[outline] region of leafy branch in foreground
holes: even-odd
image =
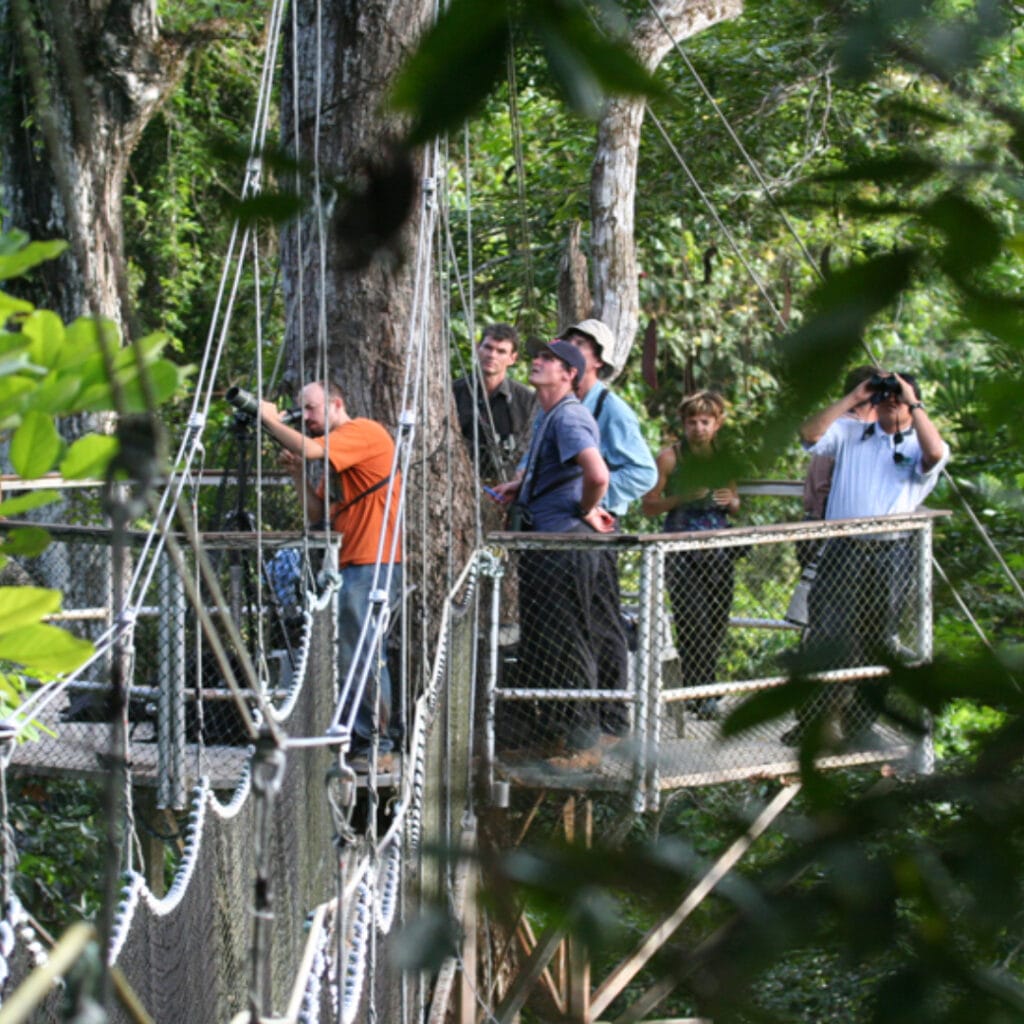
[[[58,432],[57,419],[76,414],[138,413],[146,411],[150,402],[163,403],[179,390],[186,372],[161,356],[167,338],[152,334],[131,348],[122,348],[118,327],[112,321],[82,317],[67,325],[52,312],[37,309],[30,303],[0,290],[0,431],[9,438],[9,457],[14,470],[24,480],[35,480],[57,470],[64,479],[105,478],[118,459],[119,439],[101,432],[89,432],[69,445]],[[0,587],[0,665],[17,667],[18,672],[0,670],[0,714],[15,707],[23,690],[22,676],[48,680],[81,664],[92,652],[92,644],[44,621],[62,607],[60,591],[26,586]],[[30,242],[23,232],[13,231],[0,235],[0,282],[16,277],[64,251],[64,242]],[[12,556],[38,556],[50,542],[42,527],[24,526],[6,531],[0,544],[0,569]],[[0,502],[0,518],[15,517],[48,504],[60,496],[55,489],[28,491]]]

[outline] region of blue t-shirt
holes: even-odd
[[[582,470],[574,460],[580,453],[589,448],[600,449],[599,432],[594,418],[575,397],[569,396],[548,412],[541,415],[536,424],[526,462],[526,473],[519,497],[520,503],[525,504],[532,516],[534,530],[542,532],[567,532],[580,525],[578,507],[583,491]]]

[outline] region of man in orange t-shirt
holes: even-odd
[[[349,763],[359,769],[367,766],[373,732],[378,732],[378,770],[389,770],[394,739],[388,730],[392,703],[391,684],[381,639],[374,645],[368,635],[360,649],[359,641],[374,591],[386,590],[389,607],[397,605],[401,589],[401,540],[398,530],[399,477],[390,489],[395,450],[393,439],[377,421],[348,416],[341,390],[333,383],[310,382],[303,388],[300,401],[305,430],[301,433],[284,423],[275,404],[264,400],[259,411],[266,430],[283,446],[282,462],[299,488],[306,488],[308,519],[313,523],[324,521],[324,484],[311,485],[305,463],[329,462],[331,527],[343,536],[339,559],[343,582],[339,596],[339,679],[343,682],[351,675],[353,693],[361,693],[353,727]],[[379,698],[375,704],[371,695],[376,687],[373,666],[379,665]],[[345,722],[350,718],[351,705],[345,712]]]

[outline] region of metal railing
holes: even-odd
[[[822,768],[909,759],[919,770],[931,767],[927,722],[908,730],[905,710],[890,702],[887,681],[892,665],[924,663],[932,657],[932,524],[938,513],[923,513],[829,522],[788,523],[685,534],[590,536],[498,533],[487,539],[503,556],[492,582],[484,672],[487,713],[483,755],[490,779],[553,788],[594,788],[630,792],[635,810],[657,808],[662,791],[798,771],[800,742],[808,729],[818,730],[823,741]],[[794,675],[813,683],[804,702],[782,718],[724,738],[720,722],[751,693],[784,685]]]

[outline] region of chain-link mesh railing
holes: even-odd
[[[644,537],[494,535],[507,555],[505,571],[518,579],[518,599],[510,603],[499,580],[490,640],[496,656],[489,692],[490,748],[496,773],[530,784],[632,791],[636,807],[656,807],[660,790],[798,770],[798,746],[808,728],[821,730],[825,767],[926,755],[927,743],[896,724],[907,718],[888,702],[886,679],[891,665],[923,662],[931,657],[931,513],[913,515],[828,523],[799,523]],[[793,675],[814,682],[797,712],[725,740],[719,724],[750,692],[784,684]]]
[[[303,590],[312,584],[313,568],[307,563],[321,554],[297,533],[201,532],[201,548],[213,571],[219,594],[206,585],[186,537],[178,538],[185,564],[181,572],[165,548],[143,592],[133,595],[128,730],[134,784],[157,788],[157,807],[183,808],[200,775],[208,775],[214,789],[233,789],[240,778],[252,738],[228,682],[233,679],[247,695],[250,708],[254,706],[253,680],[244,669],[247,662],[255,667],[258,688],[273,706],[282,706],[290,690],[309,620],[303,613]],[[95,641],[114,626],[114,537],[96,497],[78,491],[48,511],[62,520],[47,522],[39,514],[32,525],[46,527],[52,541],[39,555],[13,557],[4,569],[3,584],[51,587],[63,592],[62,610],[49,620],[79,636]],[[107,727],[112,655],[98,657],[74,677],[35,719],[36,742],[18,746],[11,770],[66,772],[101,778],[110,740]],[[122,592],[129,587],[146,534],[132,530],[125,539]],[[194,588],[223,649],[219,655],[187,594]],[[0,521],[0,534],[21,528],[26,524]],[[287,490],[268,487],[268,507]],[[244,651],[231,646],[228,625],[236,632]],[[217,488],[217,499],[231,501],[230,489]],[[280,517],[287,521],[290,512],[283,505]]]

